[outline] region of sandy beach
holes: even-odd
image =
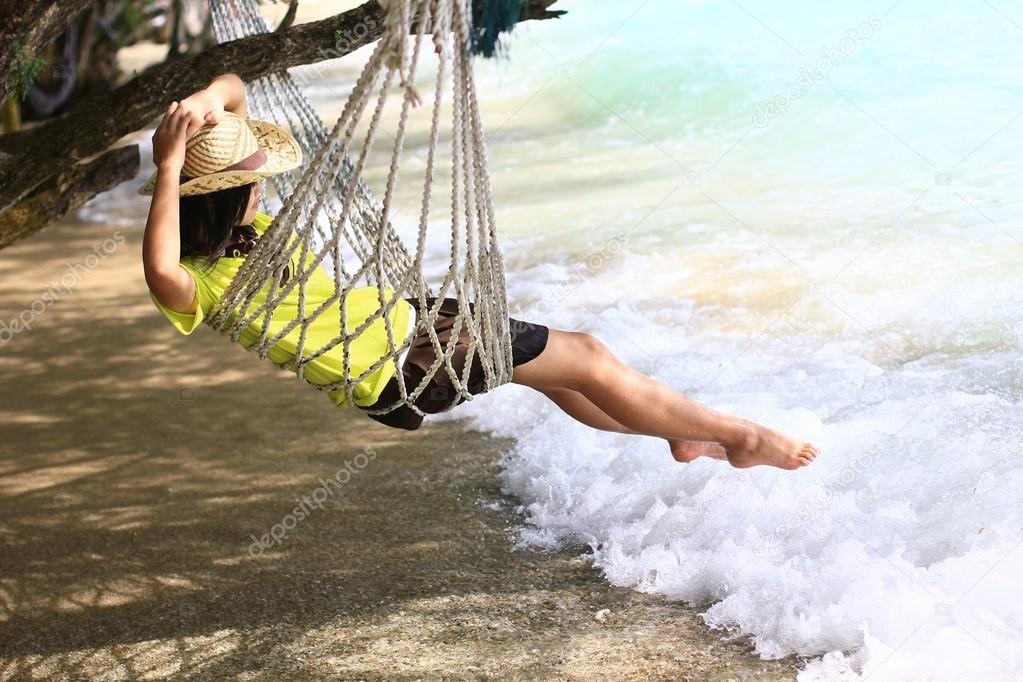
[[[760,662],[744,641],[726,641],[703,625],[697,610],[607,584],[584,557],[586,546],[550,553],[516,550],[507,529],[521,522],[513,500],[500,492],[493,464],[508,442],[467,430],[458,422],[428,423],[416,433],[388,429],[356,413],[335,409],[323,396],[204,327],[191,338],[177,335],[149,302],[139,261],[141,230],[67,220],[3,252],[0,318],[6,324],[2,354],[2,509],[0,679],[590,679],[793,680],[797,660]],[[30,328],[10,331],[10,322],[21,315]]]

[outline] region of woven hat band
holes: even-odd
[[[221,172],[243,170],[247,171],[256,170],[265,164],[267,160],[267,156],[263,148],[257,147],[257,151],[234,164],[226,167],[215,172]],[[182,173],[181,173],[180,184],[196,178]]]

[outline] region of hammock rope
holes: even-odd
[[[385,11],[384,31],[357,80],[333,129],[328,130],[288,70],[270,74],[247,84],[250,115],[277,123],[292,133],[303,148],[305,164],[297,170],[271,178],[283,207],[253,248],[206,322],[235,341],[252,324],[260,328],[260,338],[248,348],[266,359],[269,349],[298,328],[295,357],[282,365],[322,392],[344,388],[349,405],[355,405],[354,387],[388,361],[393,363],[420,330],[428,333],[437,358],[417,387],[407,388],[401,371],[396,372],[400,396],[395,402],[367,410],[382,415],[403,404],[423,416],[415,401],[438,371],[446,372],[455,390],[466,402],[473,398],[466,385],[476,355],[483,370],[483,393],[511,380],[512,359],[504,267],[498,241],[482,123],[476,95],[470,51],[472,39],[471,0],[379,0]],[[437,68],[414,256],[410,254],[390,221],[406,137],[410,110],[420,97],[413,87],[424,52],[436,53]],[[450,255],[447,272],[435,291],[425,280],[423,260],[436,180],[445,84],[451,86],[450,159]],[[403,91],[382,203],[375,200],[363,176],[395,80]],[[269,30],[255,0],[211,0],[214,31],[220,43]],[[350,354],[352,341],[382,317],[389,349],[372,365],[353,377]],[[377,286],[379,310],[349,332],[346,298],[352,288]],[[339,346],[342,351],[342,379],[328,384],[316,384],[303,374],[306,364]],[[306,348],[308,328],[337,303],[338,335],[320,348]],[[305,288],[311,275],[321,266],[333,275],[335,294],[311,310]],[[410,334],[392,328],[391,311],[405,293],[417,300],[418,324]],[[444,297],[457,298],[458,310],[447,346],[441,343],[434,328]],[[274,311],[297,287],[298,313],[281,328],[270,331]],[[470,340],[461,377],[451,362],[463,325]],[[275,286],[297,252],[298,265],[283,287]],[[254,304],[261,291],[267,291],[265,303]],[[356,131],[365,128],[361,142],[356,142]],[[438,298],[431,309],[426,297]]]
[[[329,130],[289,72],[285,70],[265,75],[246,84],[248,108],[252,117],[272,121],[291,131],[308,157],[325,144]],[[239,1],[211,0],[211,15],[215,36],[219,42],[226,42],[254,34],[270,32],[270,28],[261,15],[256,1]],[[365,182],[360,178],[357,185],[352,224],[344,226],[347,241],[361,259],[366,259],[376,241],[374,234],[379,208]],[[396,272],[409,267],[411,258],[392,226],[387,224],[387,251],[392,254],[392,262],[386,263],[389,282],[397,280]],[[271,181],[279,197],[286,197],[294,191],[300,172],[294,171],[272,177]],[[340,178],[330,197],[334,204],[326,214],[331,230],[337,226],[333,217],[340,208],[339,196],[344,187]],[[345,159],[344,177],[351,176],[352,170],[350,161]],[[320,226],[321,237],[326,238],[327,233]]]

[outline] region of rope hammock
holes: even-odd
[[[503,262],[497,240],[495,215],[469,47],[480,40],[472,27],[471,0],[379,0],[385,9],[385,28],[332,130],[328,129],[286,69],[246,84],[250,116],[271,121],[291,131],[304,151],[305,166],[270,179],[284,206],[246,258],[232,282],[205,321],[236,341],[248,325],[261,325],[260,339],[249,348],[265,359],[270,348],[295,329],[300,330],[294,359],[281,365],[323,392],[344,388],[349,405],[355,405],[354,386],[388,362],[394,362],[421,329],[428,332],[438,359],[417,386],[408,388],[398,367],[399,400],[366,411],[380,415],[404,404],[423,416],[414,402],[437,372],[445,370],[462,399],[473,399],[466,387],[474,354],[484,369],[484,392],[511,380],[512,357]],[[423,52],[436,53],[437,70],[415,250],[411,255],[390,222],[410,109],[418,95],[412,87]],[[447,82],[451,87],[450,144],[450,256],[447,273],[435,291],[424,279],[423,260],[434,190],[443,93]],[[376,202],[362,176],[379,128],[388,93],[397,80],[403,91],[382,203]],[[211,17],[218,42],[270,31],[255,0],[211,0]],[[353,377],[349,354],[351,343],[380,316],[386,325],[388,350],[375,364]],[[380,309],[350,332],[345,301],[350,290],[362,286],[377,286]],[[343,377],[332,384],[316,384],[303,375],[305,365],[339,345],[343,351]],[[307,348],[307,328],[338,301],[338,335],[323,347]],[[306,282],[318,266],[334,276],[335,296],[313,309],[306,308]],[[407,337],[391,326],[391,311],[404,292],[418,301],[418,324]],[[433,327],[444,297],[457,298],[458,312],[447,348],[441,344]],[[298,286],[298,314],[281,329],[271,334],[270,323],[274,310]],[[463,324],[470,340],[461,377],[450,362]],[[297,250],[302,263],[283,287],[275,287]],[[256,305],[253,300],[264,287],[270,291],[264,304]],[[361,144],[353,142],[360,123],[364,128]],[[438,297],[431,310],[426,297]],[[396,293],[385,300],[385,287]]]

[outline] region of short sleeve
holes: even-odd
[[[273,221],[273,217],[258,211],[255,215],[251,224],[257,234],[262,235]]]
[[[201,281],[192,270],[179,263],[179,266],[186,270],[194,280],[197,302],[197,307],[195,313],[183,313],[172,310],[159,301],[155,295],[150,290],[150,296],[155,305],[181,334],[189,335],[200,325],[205,318],[205,313],[209,306],[208,302],[205,300],[204,289],[201,285]]]

